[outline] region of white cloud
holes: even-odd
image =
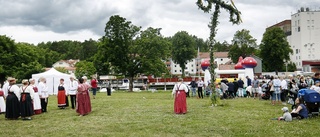
[[[0,35],[7,35],[12,37],[17,42],[26,42],[36,44],[43,41],[76,40],[83,41],[91,38],[97,39],[104,35],[104,28],[110,16],[117,14],[125,18],[130,21],[135,25],[140,26],[144,29],[148,27],[161,28],[163,36],[172,36],[179,31],[186,31],[190,34],[206,39],[209,37],[209,31],[208,24],[212,13],[205,13],[197,8],[195,1],[187,0],[131,0],[72,0],[52,0],[48,1],[38,0],[28,0],[6,1],[1,0],[0,3]],[[319,10],[320,0],[314,0],[305,1],[295,0],[271,0],[267,1],[259,0],[234,0],[237,7],[241,11],[243,23],[239,25],[233,25],[229,21],[229,14],[223,9],[221,9],[221,14],[219,18],[218,32],[216,38],[219,42],[226,40],[230,42],[234,34],[238,30],[245,29],[249,30],[251,35],[256,39],[259,44],[266,27],[270,26],[287,19],[291,19],[291,14],[295,13],[301,6],[308,7]]]

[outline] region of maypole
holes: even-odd
[[[212,89],[213,93],[215,90],[214,90],[216,86],[215,79],[215,73],[214,69],[216,68],[216,64],[214,64],[214,56],[213,45],[216,43],[215,38],[217,31],[218,19],[220,12],[220,8],[222,8],[228,11],[230,15],[229,22],[231,22],[233,24],[240,24],[242,21],[240,16],[241,12],[236,8],[234,2],[231,0],[231,4],[229,4],[223,0],[197,0],[196,4],[197,4],[198,7],[206,13],[209,13],[212,9],[214,5],[214,11],[212,15],[211,20],[208,26],[210,30],[209,42],[210,56],[210,66],[209,70],[211,75],[211,84],[213,91]],[[206,3],[205,5],[203,2],[203,1]]]

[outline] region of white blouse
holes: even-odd
[[[20,94],[23,93],[29,93],[31,97],[32,100],[34,97],[34,91],[32,86],[21,86],[20,89]]]
[[[188,92],[188,88],[185,84],[181,83],[178,83],[177,85],[176,83],[172,91],[172,94],[175,94],[176,92],[176,90],[183,90],[187,93]]]

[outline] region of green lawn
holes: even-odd
[[[277,136],[289,136],[295,134],[298,136],[319,136],[320,132],[319,128],[320,122],[320,117],[312,118],[305,120],[295,120],[292,122],[281,122],[269,119],[283,115],[280,109],[284,106],[280,105],[274,106],[270,105],[270,101],[266,101],[249,98],[241,98],[221,101],[226,105],[215,107],[209,107],[209,98],[202,99],[192,98],[187,98],[188,109],[188,113],[184,115],[177,115],[173,113],[173,99],[170,92],[159,92],[154,93],[146,92],[135,93],[121,92],[114,92],[110,98],[104,93],[98,93],[96,99],[91,99],[93,112],[86,116],[78,117],[75,111],[70,108],[62,110],[58,109],[57,104],[56,96],[51,96],[49,100],[48,113],[33,116],[33,120],[29,121],[17,120],[5,120],[4,114],[1,115],[0,122],[0,136],[22,136],[26,137],[47,136],[52,136],[56,137],[65,136],[76,136],[80,137],[89,136],[118,136],[122,137],[133,136],[131,137],[143,136],[147,137],[154,136],[162,137],[181,136],[185,137],[212,136]]]

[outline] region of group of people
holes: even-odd
[[[0,90],[0,113],[5,113],[5,118],[10,120],[14,120],[20,117],[24,120],[31,120],[31,116],[47,112],[47,107],[49,95],[48,91],[48,87],[46,83],[46,79],[44,77],[40,77],[38,85],[35,85],[35,79],[22,79],[22,86],[19,87],[16,83],[16,78],[8,77],[6,81]],[[69,106],[68,96],[70,98],[71,102],[71,108],[76,110],[79,116],[84,116],[91,112],[91,103],[89,93],[89,89],[92,85],[87,83],[87,77],[85,76],[76,80],[74,76],[70,76],[70,83],[64,83],[64,79],[60,79],[60,83],[57,88],[58,88],[57,101],[59,108],[64,109]],[[93,90],[93,98],[95,98],[96,92],[97,90]],[[95,89],[96,87],[92,87]]]

